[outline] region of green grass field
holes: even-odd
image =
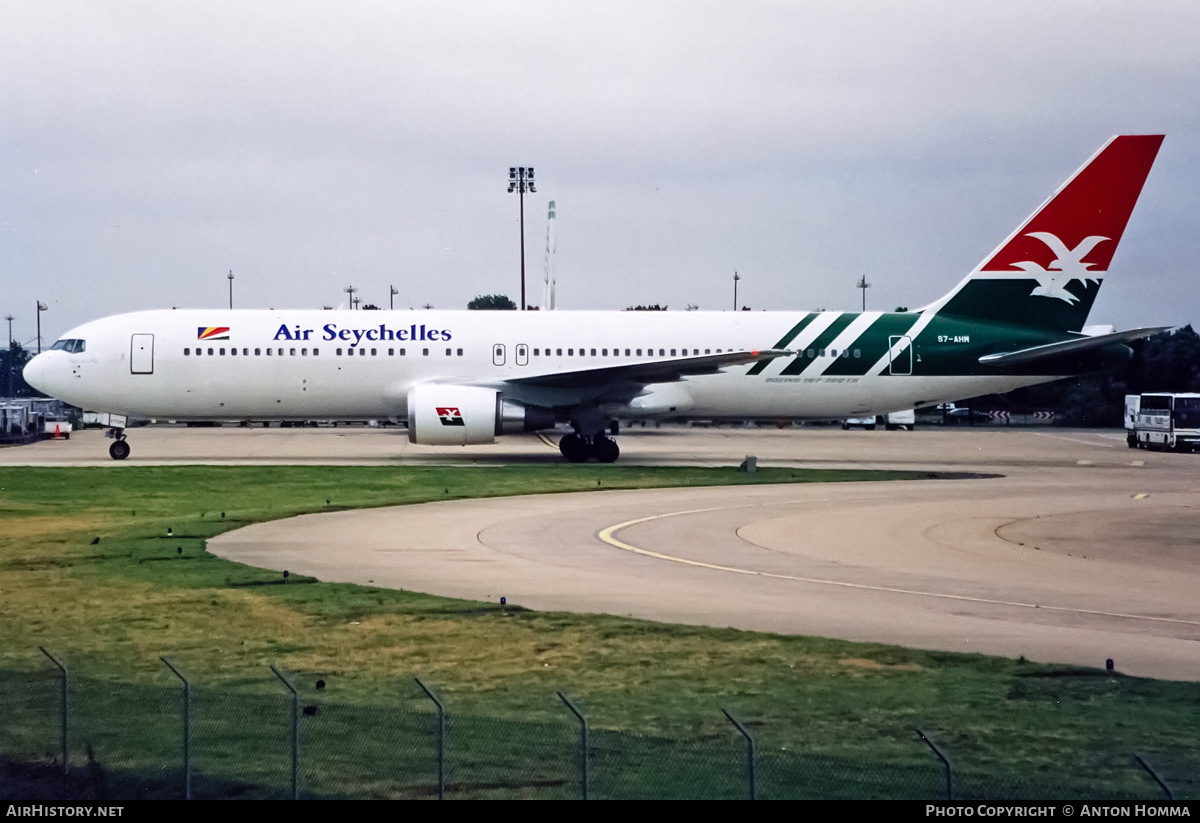
[[[952,754],[963,796],[1161,796],[1132,758],[1145,756],[1181,796],[1200,795],[1200,687],[999,659],[821,639],[658,624],[618,617],[535,612],[408,592],[281,577],[206,554],[205,539],[240,525],[310,512],[480,496],[669,486],[916,479],[920,474],[760,469],[753,478],[729,469],[560,466],[485,468],[348,467],[5,469],[0,479],[0,712],[6,712],[0,757],[24,763],[47,762],[55,755],[56,693],[43,645],[73,671],[71,764],[83,768],[88,744],[114,792],[160,792],[175,765],[178,684],[158,659],[165,654],[191,677],[196,696],[198,740],[210,757],[197,763],[210,796],[275,796],[287,771],[284,727],[291,712],[269,664],[284,670],[319,713],[304,720],[307,792],[328,796],[429,796],[429,704],[412,680],[416,676],[438,691],[452,715],[456,796],[572,796],[574,721],[554,693],[564,691],[588,714],[596,739],[609,741],[594,754],[597,791],[608,796],[740,796],[741,742],[719,709],[729,709],[755,733],[768,796],[933,796],[939,791],[940,767],[913,731],[920,727]],[[392,738],[411,725],[411,751]],[[871,776],[913,774],[906,784]]]

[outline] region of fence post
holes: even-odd
[[[1151,776],[1164,792],[1168,800],[1174,800],[1173,792],[1165,782],[1150,765],[1150,764],[1139,755],[1135,755],[1135,759],[1140,766]]]
[[[588,728],[586,719],[579,710],[560,690],[557,695],[568,708],[578,719],[581,725],[581,751],[582,799],[588,801],[589,785],[589,776],[588,755],[589,751],[588,740]]]
[[[743,724],[734,718],[725,708],[720,709],[727,719],[731,722],[747,741],[747,750],[749,781],[749,800],[756,800],[755,754],[755,746],[753,738]]]
[[[942,762],[945,766],[946,784],[946,800],[953,800],[953,786],[952,769],[949,759],[941,749],[919,729],[915,730],[920,737]]]
[[[444,800],[444,790],[445,786],[444,775],[445,721],[445,713],[443,704],[425,684],[418,678],[414,678],[417,684],[436,706],[438,711],[438,800]]]
[[[269,665],[272,671],[284,684],[292,694],[292,800],[299,800],[298,771],[299,729],[298,724],[299,713],[298,706],[298,692],[273,664]]]
[[[66,667],[52,656],[45,648],[39,646],[40,649],[62,673],[61,688],[61,738],[62,770],[63,776],[67,774],[68,765],[67,761],[68,753],[68,704],[67,700],[68,688],[68,675]]]
[[[183,757],[185,792],[185,800],[192,800],[190,765],[190,685],[187,680],[165,656],[159,658],[182,682],[184,687],[183,694]]]

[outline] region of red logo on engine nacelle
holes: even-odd
[[[435,407],[438,416],[443,426],[465,426],[465,421],[458,407]]]

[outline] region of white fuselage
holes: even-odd
[[[434,382],[495,387],[516,402],[562,408],[576,402],[567,392],[511,384],[512,379],[721,352],[769,349],[809,312],[611,312],[211,310],[159,310],[113,316],[81,325],[63,337],[83,341],[83,351],[55,350],[38,355],[25,370],[28,381],[40,390],[83,408],[147,419],[234,421],[261,420],[349,420],[406,418],[408,390],[418,383]],[[862,356],[853,346],[856,337],[880,313],[856,314],[844,333],[828,338],[800,370],[791,357],[778,358],[753,375],[746,365],[650,386],[628,406],[607,410],[621,416],[824,419],[881,413],[1010,389],[1051,379],[1045,376],[925,376],[890,373],[888,356],[864,362],[859,374],[825,373],[841,358]],[[786,348],[802,352],[844,313],[818,314]],[[919,342],[912,344],[912,358],[919,363],[923,353]]]

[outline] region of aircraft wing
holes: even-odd
[[[1126,360],[1130,353],[1127,343],[1152,336],[1170,329],[1172,327],[1150,327],[1092,336],[1085,336],[1010,352],[995,353],[979,357],[978,362],[982,365],[1016,373],[1053,373],[1062,368],[1103,368]]]
[[[620,383],[649,384],[675,382],[687,376],[717,373],[725,368],[794,355],[793,351],[782,349],[767,349],[755,351],[740,351],[706,355],[682,357],[598,367],[508,379],[504,382],[511,385],[545,388],[578,389],[597,389]]]

